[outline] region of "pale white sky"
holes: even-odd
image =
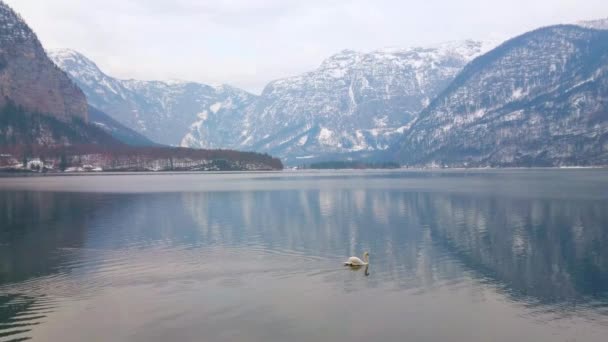
[[[450,40],[507,38],[541,26],[608,17],[608,0],[600,0],[318,0],[85,0],[4,0],[25,18],[47,48],[74,48],[92,59],[107,73],[118,78],[155,79],[180,79],[211,83],[226,83],[259,93],[268,81],[296,74],[316,68],[322,60],[344,48],[366,51],[389,46],[398,47],[432,44]]]

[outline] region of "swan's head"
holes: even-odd
[[[369,262],[369,254],[368,252],[364,252],[363,257],[364,257],[364,261],[367,262]]]

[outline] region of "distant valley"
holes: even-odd
[[[94,63],[73,50],[51,51],[50,56],[86,93],[92,105],[103,110],[125,125],[159,143],[198,148],[229,148],[270,153],[280,157],[290,165],[303,165],[319,161],[348,160],[398,161],[405,165],[438,167],[449,166],[548,166],[608,164],[606,153],[607,95],[604,77],[607,66],[605,37],[608,20],[595,20],[568,26],[557,26],[536,30],[503,43],[470,41],[454,42],[428,47],[379,50],[367,53],[345,50],[325,60],[318,69],[304,74],[270,82],[259,96],[228,86],[215,87],[189,82],[150,82],[117,80],[103,73]]]
[[[492,48],[496,44],[473,41],[444,43],[436,46],[401,49],[387,49],[366,53],[343,51],[327,59],[317,70],[301,75],[271,82],[259,96],[228,86],[215,87],[197,83],[123,80],[112,78],[100,70],[95,63],[76,51],[70,50],[49,51],[49,56],[83,89],[92,105],[111,115],[114,119],[159,143],[199,148],[230,148],[271,153],[293,163],[332,156],[339,158],[347,154],[367,154],[386,150],[400,138],[407,126],[430,101],[445,88],[468,62]]]

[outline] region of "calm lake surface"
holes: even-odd
[[[101,175],[0,179],[0,341],[325,341],[608,341],[608,170],[493,170],[489,171],[379,172],[296,172],[232,174]],[[369,250],[371,267],[354,271],[341,265],[350,255],[359,255]]]

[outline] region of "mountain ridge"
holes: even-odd
[[[470,63],[449,86],[425,109],[407,132],[397,148],[400,159],[407,164],[423,165],[484,166],[522,166],[596,165],[608,163],[608,158],[604,141],[608,138],[608,125],[606,121],[608,84],[608,46],[603,42],[608,41],[608,31],[590,29],[575,25],[556,25],[535,30],[514,38]]]
[[[448,83],[470,59],[488,50],[485,43],[469,40],[460,42],[450,42],[429,47],[380,49],[365,53],[348,50],[337,53],[323,61],[317,69],[303,74],[270,82],[259,97],[228,85],[211,86],[189,82],[179,82],[120,80],[107,75],[92,61],[76,51],[67,49],[49,51],[51,58],[73,78],[87,93],[91,104],[108,113],[123,124],[161,143],[200,148],[231,148],[271,153],[283,157],[296,158],[312,155],[321,157],[335,154],[386,150],[436,92]],[[163,128],[152,135],[146,125],[165,113],[167,104],[159,105],[154,115],[138,117],[132,113],[144,115],[145,105],[149,101],[166,98],[179,102],[178,98],[170,96],[176,87],[188,87],[200,87],[210,90],[189,101],[199,101],[204,105],[187,109],[188,114],[182,116],[179,127],[154,123]],[[402,69],[407,69],[410,76],[394,76]],[[375,91],[373,82],[381,83],[383,92]],[[339,136],[335,132],[353,131],[351,135]],[[404,87],[412,94],[401,95]],[[168,137],[167,131],[180,131]],[[137,100],[144,103],[133,105]],[[337,92],[335,85],[342,87]]]
[[[269,153],[281,157],[289,164],[341,158],[389,158],[396,155],[403,163],[415,165],[504,166],[530,165],[549,166],[597,163],[602,157],[603,102],[602,95],[604,71],[593,59],[593,53],[604,53],[587,41],[600,34],[607,19],[568,25],[554,25],[527,32],[497,46],[496,42],[458,41],[423,47],[377,49],[369,52],[343,50],[327,58],[315,70],[270,82],[259,96],[226,85],[215,87],[188,82],[120,80],[120,87],[136,94],[142,99],[165,99],[156,115],[162,117],[166,107],[179,106],[180,97],[169,94],[189,85],[216,90],[194,94],[190,101],[204,99],[202,104],[181,119],[180,132],[172,135],[170,144],[188,147],[231,148]],[[110,80],[89,83],[107,87],[98,92],[93,88],[86,93],[119,92]],[[592,104],[601,110],[596,113],[576,107],[575,103],[588,104],[589,97],[598,100]],[[76,82],[88,83],[75,67],[70,73]],[[588,126],[593,123],[600,128],[593,143]],[[161,120],[157,125],[163,129],[160,135],[172,131],[172,126],[163,125]],[[579,160],[566,150],[584,149]],[[580,67],[568,63],[588,58]],[[573,137],[561,138],[559,129]],[[518,129],[528,134],[524,137],[514,129],[519,124]],[[593,68],[595,74],[596,80],[587,72]],[[143,118],[136,118],[147,125],[150,121]],[[509,151],[501,147],[506,140]],[[594,40],[601,48],[602,41]],[[554,149],[549,143],[559,144]]]
[[[275,127],[257,127],[258,132],[249,140],[258,142],[245,144],[257,150],[294,157],[324,154],[379,151],[386,150],[419,112],[470,60],[486,51],[492,43],[487,43],[467,40],[433,45],[429,47],[393,48],[362,52],[345,50],[328,58],[315,70],[299,75],[271,82],[263,91],[258,106],[249,116],[276,123]],[[299,114],[293,119],[294,112]]]
[[[584,27],[588,28],[604,30],[608,30],[608,18],[603,18],[601,19],[596,19],[592,20],[580,21],[574,24],[575,25]]]
[[[219,115],[234,116],[240,114],[226,108],[211,113],[211,107],[219,103],[233,103],[235,108],[240,108],[252,100],[255,96],[237,88],[226,85],[212,86],[200,83],[185,81],[143,81],[130,79],[122,80],[109,76],[98,67],[96,63],[77,51],[69,49],[48,50],[49,55],[59,67],[65,70],[70,76],[85,92],[91,105],[103,111],[122,124],[159,143],[170,145],[180,145],[193,125],[205,111],[210,118]],[[216,148],[219,144],[200,133],[196,143],[184,147],[209,148]],[[217,135],[213,137],[221,143],[222,139]],[[213,128],[204,133],[213,134]],[[221,129],[222,123],[218,123],[218,127],[212,127]]]

